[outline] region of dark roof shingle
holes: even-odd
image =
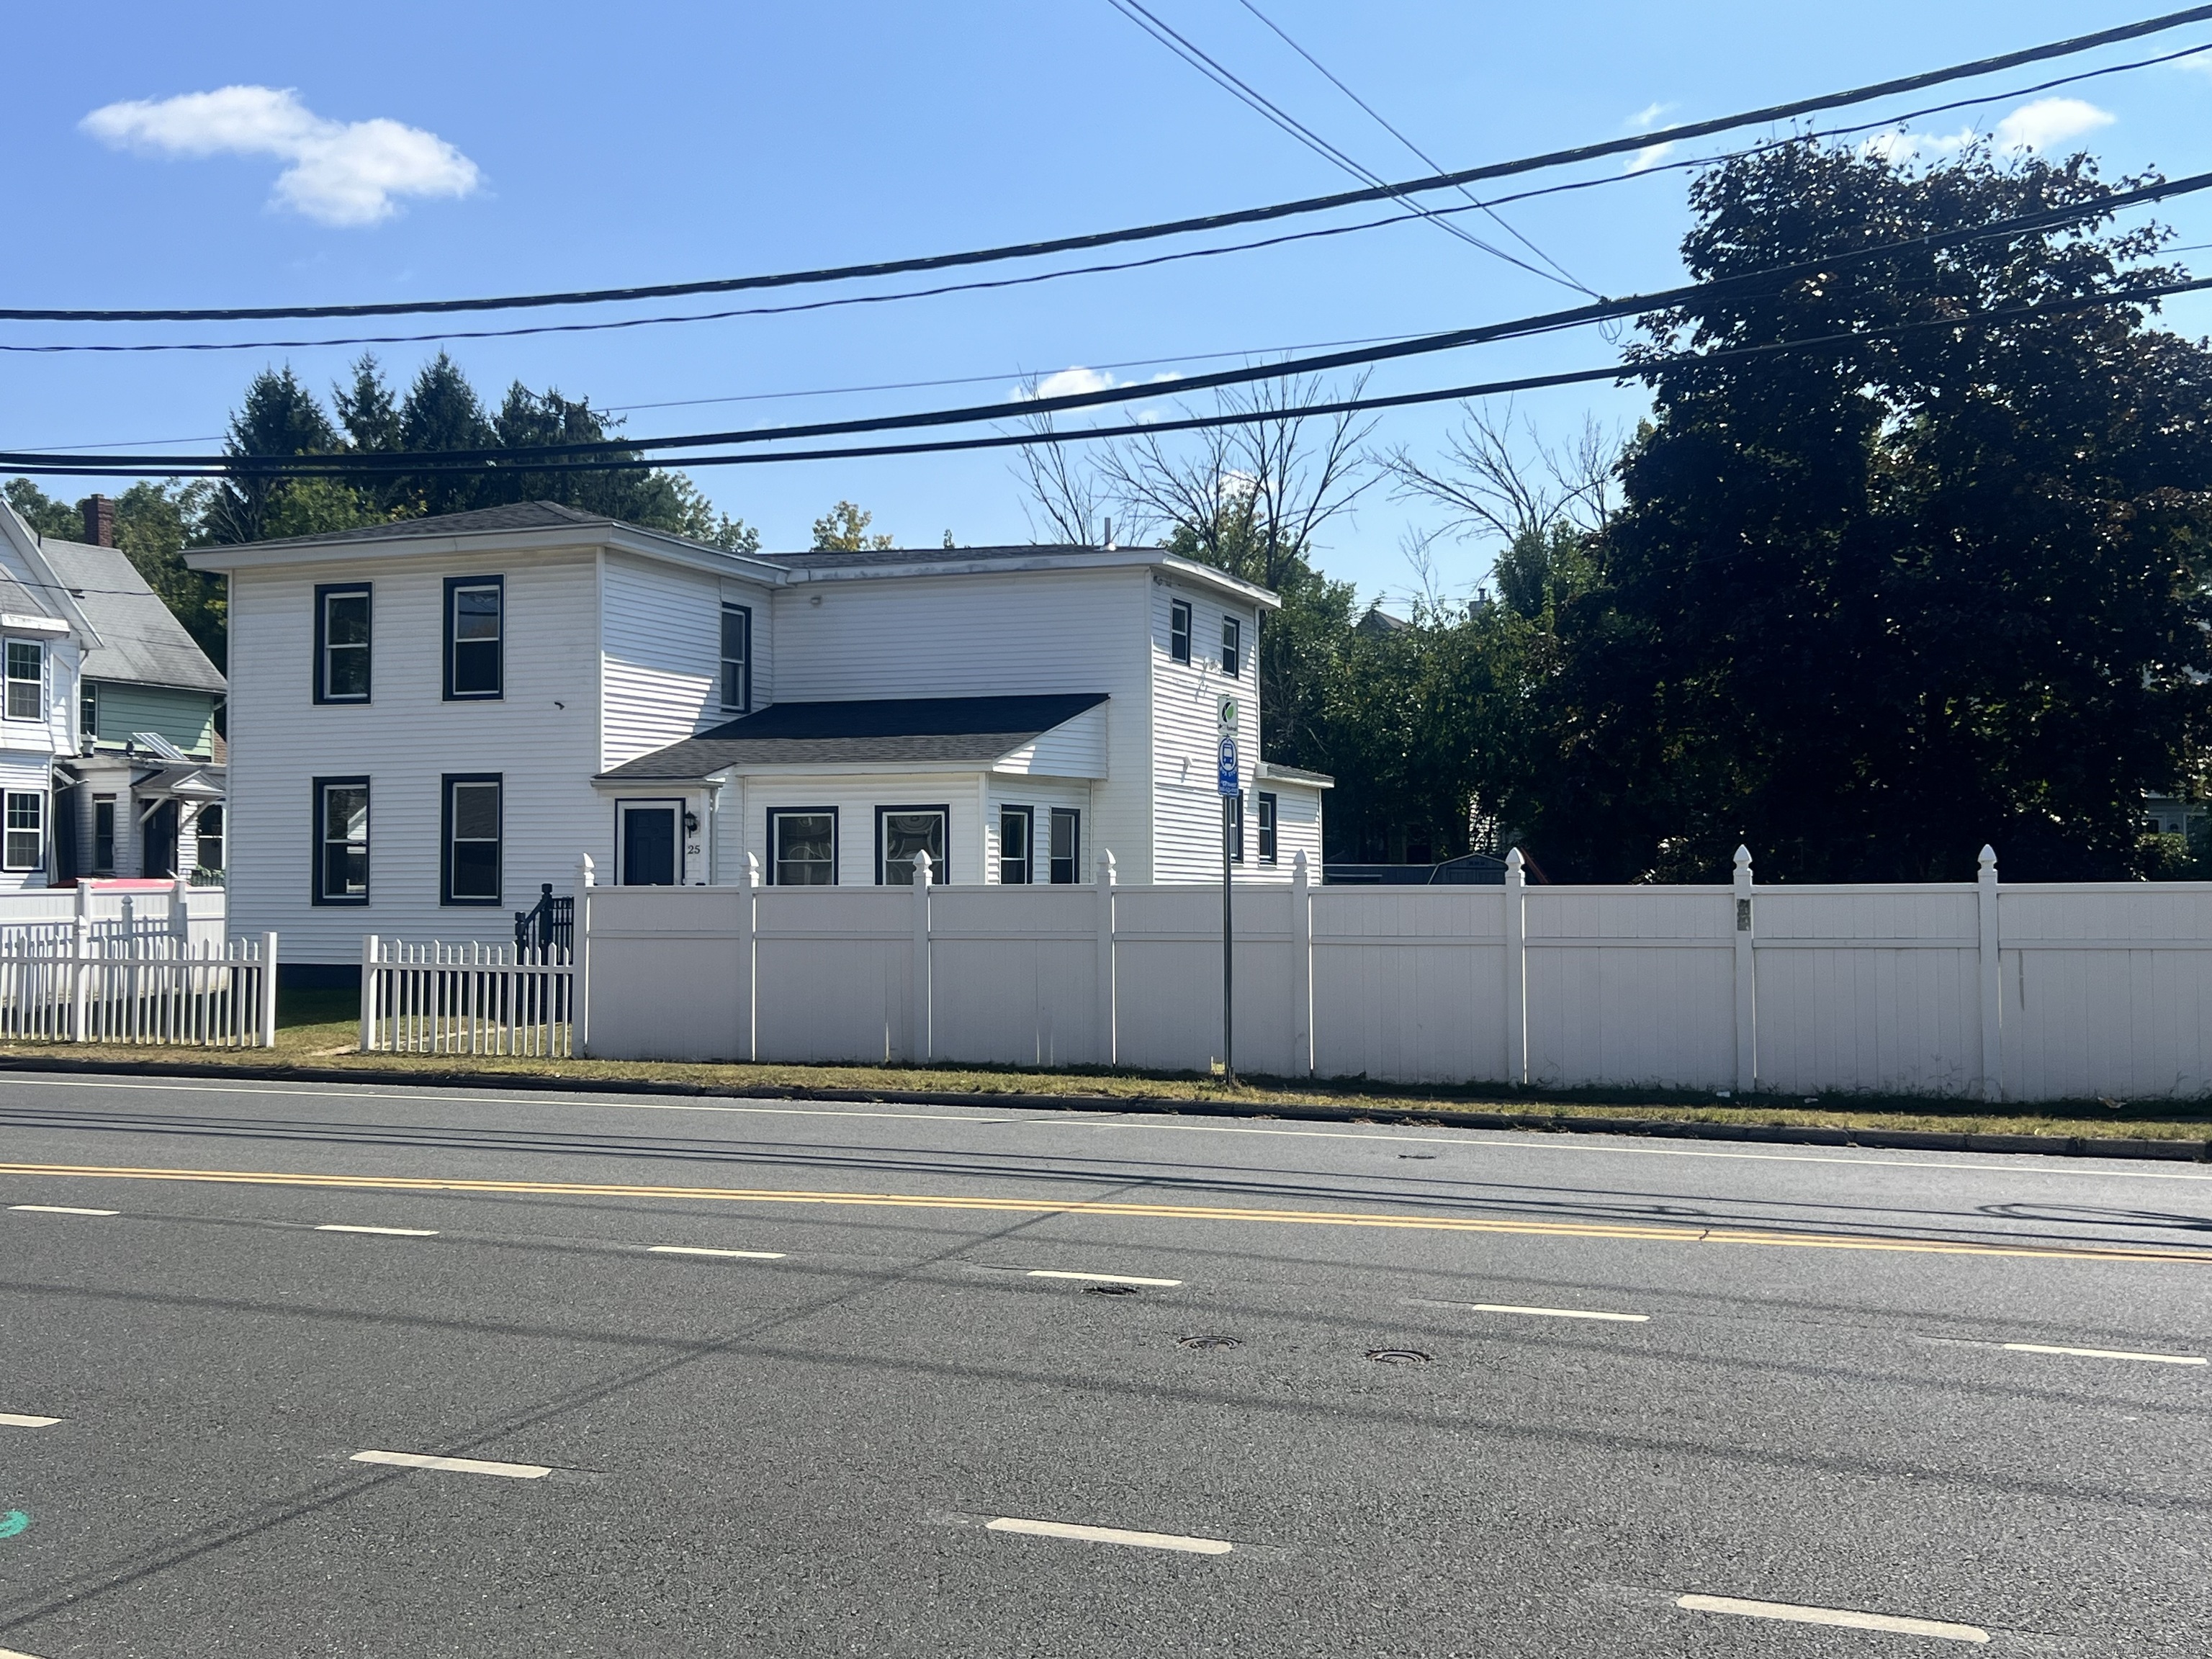
[[[983,765],[1109,700],[1105,692],[1023,696],[780,703],[623,764],[602,775],[611,781],[695,781],[730,767],[751,765],[936,762]]]

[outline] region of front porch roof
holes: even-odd
[[[732,773],[766,768],[938,765],[986,768],[1109,699],[1102,693],[779,703],[616,767],[593,781],[605,785],[706,781]]]

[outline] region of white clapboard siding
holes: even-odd
[[[590,787],[599,742],[596,563],[590,552],[464,565],[451,558],[369,557],[296,568],[237,570],[232,577],[228,862],[234,933],[280,932],[289,961],[356,963],[364,933],[418,939],[511,938],[511,912],[534,902],[544,882],[569,891],[580,852],[611,863],[612,811]],[[444,907],[439,902],[441,777],[457,773],[496,773],[504,780],[504,894],[497,907]],[[497,701],[443,702],[441,677],[443,580],[450,574],[505,576],[504,696]],[[312,904],[313,779],[360,775],[370,778],[370,902],[366,907]],[[373,584],[372,703],[319,706],[311,701],[313,587],[357,580]]]
[[[1125,855],[1128,879],[1149,879],[1142,850],[1150,845],[1151,689],[1146,621],[1152,587],[1150,573],[1140,566],[795,583],[776,592],[777,698],[795,701],[1104,692],[1105,782],[1091,799],[1097,846],[1138,850]],[[955,882],[972,878],[956,866]]]
[[[754,611],[754,696],[757,706],[765,706],[773,686],[769,588],[684,568],[610,551],[603,571],[605,726],[601,765],[608,769],[739,716],[742,711],[721,705],[721,614],[725,601],[747,605]]]
[[[987,884],[996,884],[1001,879],[1001,808],[1024,805],[1031,810],[1033,831],[1031,881],[1033,884],[1049,884],[1050,808],[1071,808],[1078,811],[1077,886],[1087,886],[1096,875],[1097,819],[1094,796],[1100,786],[1042,776],[1008,776],[995,772],[986,780],[985,862],[980,878]],[[978,875],[971,867],[957,874],[954,879],[975,882]]]
[[[1152,757],[1155,863],[1151,875],[1130,878],[1168,883],[1218,879],[1220,866],[1220,806],[1217,787],[1218,703],[1221,696],[1233,696],[1239,704],[1238,745],[1242,774],[1248,800],[1260,750],[1261,724],[1255,652],[1261,624],[1255,608],[1194,583],[1169,577],[1152,587],[1151,623],[1154,719]],[[1170,641],[1171,605],[1187,602],[1192,608],[1191,662],[1186,665],[1172,661]],[[1219,656],[1224,616],[1237,616],[1243,624],[1243,672],[1234,678],[1223,672]],[[1256,848],[1248,819],[1246,872],[1253,872]]]

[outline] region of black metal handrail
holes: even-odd
[[[550,883],[541,884],[541,898],[530,910],[514,912],[514,942],[518,951],[543,955],[551,950],[567,955],[572,949],[574,900],[571,896],[554,895]]]

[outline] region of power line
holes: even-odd
[[[1174,394],[1305,375],[1562,331],[1619,317],[1662,311],[1718,295],[1752,293],[1912,251],[1928,252],[2031,234],[2087,219],[2102,219],[2131,206],[2212,188],[2212,172],[1974,226],[1934,233],[1655,292],[1376,345],[1188,377],[1173,384]],[[613,465],[648,466],[642,452],[762,443],[1026,418],[1164,395],[1158,385],[1138,385],[1060,396],[872,417],[654,438],[632,438],[530,447],[528,453],[542,458],[605,455]],[[0,453],[0,466],[35,472],[98,459],[102,473],[193,477],[192,467],[234,477],[301,471],[319,465],[351,476],[435,471],[454,466],[507,465],[514,450],[354,452],[340,456],[284,457],[249,455],[82,457]]]
[[[0,343],[0,354],[121,354],[325,349],[592,332],[795,313],[1041,284],[1067,277],[1115,273],[1340,236],[1413,222],[1405,215],[1393,216],[1238,242],[1001,278],[953,283],[922,289],[840,296],[804,302],[585,323],[548,324],[508,328],[301,339],[194,342]],[[2087,81],[2197,57],[2212,51],[2211,44],[2049,79],[2035,83],[1929,106],[1870,121],[1804,131],[1795,141],[1813,141],[1886,129],[1926,117],[2025,97]],[[1425,216],[1437,218],[1620,184],[1741,158],[1771,146],[1764,142],[1746,148],[1657,163],[1632,173],[1616,173],[1558,184],[1428,210]]]
[[[1355,161],[1347,153],[1297,119],[1164,21],[1138,0],[1108,0],[1108,3],[1188,64],[1302,143],[1366,185],[1386,187],[1382,175]],[[1425,219],[1462,241],[1551,283],[1563,280],[1490,244],[1412,200],[1401,197],[1399,200],[1408,214]],[[1578,284],[1565,283],[1584,293],[1592,293]]]
[[[1965,315],[1927,319],[1876,328],[1705,352],[1684,351],[1601,367],[1413,392],[1124,424],[1118,427],[1036,429],[976,437],[800,451],[740,453],[687,458],[686,466],[774,465],[801,461],[867,459],[1077,442],[1373,411],[1591,383],[1646,378],[1668,368],[1720,365],[1936,330],[1960,330],[2005,319],[2060,314],[2106,306],[2146,303],[2173,295],[2212,290],[2212,277],[2199,277],[2058,301],[2000,307]],[[639,459],[571,458],[488,461],[438,470],[451,476],[617,471],[652,465]],[[358,468],[331,464],[345,458],[312,456],[272,459],[268,476],[361,477]],[[117,472],[115,466],[40,465],[20,470],[57,476],[95,476]],[[226,477],[226,466],[206,470],[151,469],[169,477]]]
[[[1432,172],[1442,173],[1445,169],[1346,83],[1250,0],[1238,0],[1243,7]],[[1553,270],[1566,285],[1593,298],[1602,297],[1462,185],[1457,187],[1459,194]]]
[[[1248,209],[1079,235],[932,256],[688,283],[479,298],[307,307],[201,308],[0,308],[0,320],[83,322],[224,321],[444,313],[621,301],[845,281],[986,264],[1219,229],[1419,194],[1695,139],[1746,125],[1790,120],[1800,116],[2067,56],[2212,20],[2210,3],[2105,30],[1835,93],[1781,103],[1741,113],[1411,180]]]

